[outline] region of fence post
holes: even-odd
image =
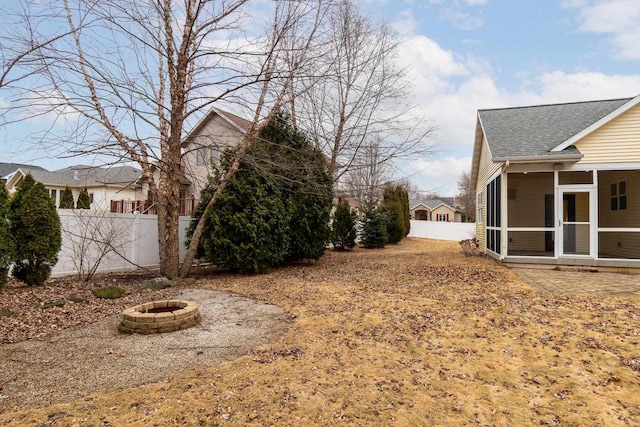
[[[139,245],[140,233],[140,220],[141,214],[137,213],[132,215],[134,215],[134,219],[132,223],[131,232],[132,237],[131,242],[132,247],[131,256],[131,260],[130,265],[128,269],[132,270],[136,270],[139,263],[139,253],[140,249]]]

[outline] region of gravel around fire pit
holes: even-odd
[[[222,292],[200,289],[184,289],[178,298],[195,301],[199,307],[203,322],[192,328],[171,333],[151,335],[123,334],[116,329],[122,315],[117,314],[94,323],[70,328],[32,340],[0,345],[0,412],[50,404],[75,399],[107,388],[124,389],[148,383],[167,380],[185,370],[205,368],[246,354],[254,347],[267,342],[284,332],[289,318],[281,308],[254,300]]]

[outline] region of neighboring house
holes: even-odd
[[[239,144],[251,122],[228,112],[213,107],[189,133],[183,142],[183,157],[182,164],[186,178],[191,184],[188,191],[196,200],[200,198],[200,193],[207,183],[207,179],[213,172],[213,166],[217,165],[221,154],[227,148]]]
[[[488,254],[505,262],[617,267],[640,267],[640,104],[640,95],[634,98],[483,110],[478,110],[471,180],[477,195],[477,237],[480,248]]]
[[[461,222],[462,216],[460,211],[453,207],[453,198],[439,198],[435,199],[415,200],[409,200],[411,219],[428,221],[451,222]]]
[[[25,164],[15,163],[0,163],[0,178],[5,185],[7,182],[17,170],[22,168],[24,170],[28,169],[45,171],[47,170],[38,166],[34,166]]]
[[[59,207],[62,192],[67,185],[71,188],[75,203],[81,190],[86,187],[91,200],[91,209],[98,210],[110,210],[112,202],[116,200],[132,201],[145,200],[147,195],[142,190],[139,180],[141,174],[138,169],[128,166],[111,167],[107,168],[84,166],[74,166],[54,171],[48,171],[39,167],[23,165],[12,172],[5,185],[10,193],[14,192],[19,181],[25,176],[30,173],[35,180],[43,184],[55,201],[57,207]]]

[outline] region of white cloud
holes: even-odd
[[[437,193],[443,197],[452,196],[457,192],[457,183],[458,179],[463,172],[469,170],[471,166],[471,157],[456,158],[454,157],[445,157],[440,159],[428,160],[430,159],[410,161],[406,166],[411,179],[421,191]]]
[[[414,34],[419,25],[420,22],[414,18],[413,13],[411,9],[406,9],[398,13],[394,21],[391,22],[391,28],[399,34],[402,35],[409,35]]]
[[[640,2],[636,0],[582,1],[573,0],[562,3],[565,7],[577,9],[577,17],[579,24],[579,30],[584,32],[607,35],[611,48],[612,57],[625,60],[635,60],[640,59],[640,25]]]
[[[628,97],[634,96],[640,93],[640,75],[625,76],[623,75],[608,75],[600,73],[590,72],[581,72],[570,74],[559,71],[545,73],[539,76],[538,80],[542,89],[540,93],[545,102],[565,102]]]
[[[477,6],[484,6],[489,0],[450,0],[446,1],[440,0],[429,0],[429,4],[439,6],[439,19],[450,22],[449,23],[455,28],[467,31],[472,31],[484,25],[484,18],[482,11],[478,10]]]
[[[438,152],[429,157],[401,165],[403,175],[414,175],[410,178],[423,190],[440,192],[444,197],[455,193],[457,176],[470,165],[473,147],[477,110],[482,109],[628,97],[640,94],[640,75],[610,75],[582,70],[573,72],[557,71],[536,74],[526,73],[519,77],[528,84],[516,89],[506,89],[498,83],[499,76],[488,61],[482,58],[458,55],[441,47],[438,43],[424,36],[411,36],[402,45],[398,59],[401,65],[408,67],[410,71],[410,79],[414,86],[412,90],[413,102],[417,107],[412,116],[433,121],[438,130],[434,142]]]
[[[419,88],[420,96],[428,96],[436,91],[442,90],[442,87],[448,85],[448,82],[451,77],[469,75],[470,71],[465,65],[456,58],[453,52],[443,49],[435,42],[427,37],[415,35],[405,39],[401,46],[398,57],[399,66],[406,67],[409,71],[409,79],[415,87]]]
[[[465,11],[459,6],[454,5],[441,9],[440,14],[440,18],[451,23],[452,26],[460,30],[471,31],[481,27],[485,23],[483,14],[472,14]]]

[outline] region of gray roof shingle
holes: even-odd
[[[30,170],[36,170],[47,171],[43,168],[38,166],[16,163],[0,163],[0,178],[4,177],[14,172],[19,169],[25,170],[29,169]]]
[[[448,198],[422,199],[409,199],[410,209],[414,209],[417,205],[422,204],[427,207],[431,210],[444,203],[453,209],[455,209],[453,202],[453,198],[446,197]]]
[[[581,154],[573,145],[560,152],[551,152],[551,150],[634,98],[623,99],[569,103],[510,108],[478,110],[478,114],[493,158],[539,157],[562,154]]]
[[[77,166],[73,166],[53,171],[48,171],[41,168],[34,169],[30,167],[19,169],[25,173],[30,173],[36,181],[48,185],[78,187],[91,187],[107,185],[123,187],[131,186],[139,179],[141,174],[140,170],[130,166],[107,167]]]

